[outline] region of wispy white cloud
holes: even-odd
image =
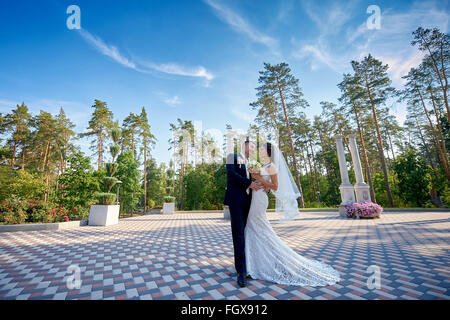
[[[319,69],[321,65],[325,65],[340,74],[345,67],[344,60],[338,55],[332,53],[329,44],[329,39],[335,39],[337,34],[339,34],[346,23],[352,18],[351,12],[356,1],[350,1],[344,4],[338,3],[334,3],[329,6],[317,6],[315,2],[311,1],[303,1],[302,4],[304,11],[307,15],[316,25],[319,33],[315,40],[307,42],[303,40],[299,40],[292,38],[291,42],[297,47],[292,54],[295,58],[308,60],[313,71]]]
[[[417,1],[412,4],[407,11],[399,12],[394,12],[393,9],[381,7],[381,30],[368,30],[366,20],[369,16],[366,12],[360,13],[362,22],[354,27],[348,25],[353,20],[351,16],[359,13],[354,12],[355,2],[350,2],[345,4],[337,3],[327,7],[318,7],[311,1],[302,2],[305,12],[317,26],[319,33],[315,41],[309,42],[293,39],[292,42],[298,47],[292,54],[295,58],[304,59],[309,62],[312,70],[316,70],[321,66],[325,66],[339,73],[351,71],[350,60],[360,59],[370,53],[390,66],[388,71],[394,83],[399,85],[403,83],[401,77],[407,73],[411,67],[417,66],[421,62],[422,54],[409,44],[412,39],[411,33],[420,26],[427,27],[437,27],[442,31],[447,32],[450,19],[450,14],[443,9],[438,1],[430,0],[428,1]],[[345,41],[348,45],[336,45],[336,41]],[[344,39],[335,36],[339,33],[344,35]]]
[[[319,36],[319,40],[330,35],[339,34],[342,28],[351,18],[352,8],[356,5],[356,0],[344,2],[344,4],[340,2],[336,2],[331,5],[326,6],[322,3],[317,7],[317,1],[307,0],[309,1],[302,1],[302,5],[306,14],[316,25],[320,33]]]
[[[422,62],[424,55],[421,51],[417,51],[411,54],[409,58],[405,59],[398,57],[384,56],[380,55],[374,56],[378,59],[389,65],[388,71],[391,77],[394,84],[399,85],[404,85],[406,82],[406,80],[401,78],[406,75],[407,75],[411,68],[416,67]]]
[[[335,71],[340,73],[339,66],[339,62],[335,60],[330,54],[324,47],[323,45],[317,44],[312,45],[302,45],[301,48],[293,53],[294,57],[299,59],[308,58],[308,57],[312,58],[311,65],[311,70],[317,70],[321,63],[326,65]]]
[[[212,73],[202,66],[194,67],[187,67],[183,66],[173,63],[160,64],[156,64],[152,62],[139,60],[139,63],[148,70],[152,70],[167,74],[174,75],[191,77],[200,78],[204,79],[204,87],[210,87],[210,81],[216,77]]]
[[[177,105],[182,104],[182,103],[181,99],[177,96],[172,96],[174,97],[168,97],[163,100],[165,103],[171,106],[175,107]]]
[[[80,29],[79,32],[83,39],[87,41],[87,42],[101,53],[113,59],[113,60],[126,67],[139,71],[136,66],[137,65],[122,55],[116,47],[111,45],[106,44],[101,38],[91,34],[91,33],[84,29]]]
[[[203,0],[206,4],[213,8],[218,17],[233,28],[235,31],[245,35],[253,41],[264,45],[271,49],[276,50],[278,45],[278,41],[272,37],[269,36],[258,30],[254,27],[241,16],[228,7],[219,2],[215,0]]]
[[[393,81],[393,85],[403,85],[406,81],[400,78],[407,74],[412,67],[416,67],[422,62],[423,54],[415,47],[411,46],[412,34],[419,26],[426,28],[432,28],[437,27],[443,32],[448,32],[449,27],[450,15],[447,11],[443,10],[439,2],[432,1],[415,1],[407,12],[395,12],[391,9],[381,10],[381,29],[377,30],[370,30],[363,24],[354,29],[347,29],[347,43],[354,44],[359,60],[370,53],[375,57],[389,65],[388,71]]]
[[[237,118],[244,121],[248,122],[252,122],[254,119],[254,117],[248,112],[244,112],[235,108],[234,108],[230,110],[232,114],[233,115]]]
[[[203,66],[193,67],[187,67],[172,63],[157,64],[152,62],[142,60],[134,61],[126,57],[113,45],[109,45],[99,37],[92,34],[84,29],[80,29],[79,32],[83,39],[102,54],[109,57],[118,63],[126,67],[142,73],[150,73],[151,70],[167,74],[201,78],[205,79],[205,86],[209,86],[209,82],[214,79],[214,75]]]

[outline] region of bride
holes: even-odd
[[[253,191],[251,205],[245,230],[245,252],[247,272],[252,279],[259,279],[281,284],[303,286],[324,286],[334,284],[340,280],[339,273],[330,266],[318,261],[309,259],[298,254],[282,241],[275,233],[266,215],[266,211],[268,204],[268,197],[265,190],[271,190],[276,198],[276,210],[282,217],[282,221],[291,220],[299,214],[297,200],[300,194],[295,184],[282,154],[276,146],[268,142],[260,148],[260,157],[265,163],[259,173],[254,170],[251,175],[264,186],[264,190]]]

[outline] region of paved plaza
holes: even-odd
[[[269,217],[276,232],[288,245],[301,255],[328,263],[340,272],[342,281],[335,285],[323,287],[304,287],[280,285],[260,280],[249,280],[247,288],[239,288],[235,280],[230,222],[223,219],[223,213],[179,213],[172,215],[154,215],[140,216],[121,220],[118,225],[106,227],[79,227],[71,230],[0,233],[0,299],[260,299],[450,299],[450,212],[434,212],[384,213],[381,219],[371,220],[358,220],[339,218],[337,212],[303,212],[294,222],[278,222],[276,213],[269,213]],[[381,288],[377,289],[369,285],[377,267],[380,271]],[[76,278],[71,270],[79,271],[80,289],[69,286]]]

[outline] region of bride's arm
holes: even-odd
[[[266,190],[270,189],[276,191],[278,188],[278,175],[275,173],[271,175],[270,174],[271,180],[271,181],[264,180],[260,175],[259,173],[252,173],[252,176],[262,184]]]

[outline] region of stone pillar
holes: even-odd
[[[347,136],[349,141],[351,154],[352,158],[353,166],[356,178],[356,183],[354,187],[357,202],[371,202],[370,192],[370,188],[364,181],[363,173],[360,159],[358,149],[356,143],[356,134],[352,134]]]
[[[350,183],[347,169],[342,135],[337,135],[333,138],[336,140],[336,144],[339,164],[341,179],[341,184],[339,188],[340,190],[342,203],[339,207],[339,212],[340,216],[346,217],[346,212],[345,205],[355,202],[354,186]]]

